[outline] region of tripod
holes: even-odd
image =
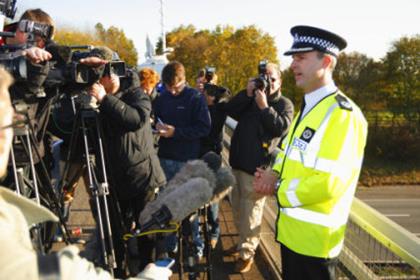
[[[93,200],[95,218],[99,232],[99,236],[102,256],[101,256],[104,267],[113,275],[113,269],[117,268],[111,225],[108,202],[108,198],[112,198],[110,194],[107,174],[106,170],[101,127],[98,114],[96,110],[82,106],[77,112],[73,126],[73,132],[70,141],[70,147],[63,175],[63,189],[69,189],[78,178],[69,176],[72,166],[71,162],[77,155],[79,142],[82,140],[82,154],[84,162],[81,167],[86,168],[90,193]]]
[[[188,272],[188,280],[194,280],[198,278],[201,272],[206,273],[208,280],[213,280],[212,274],[213,270],[211,260],[212,251],[210,243],[210,232],[207,215],[208,205],[207,205],[197,210],[197,217],[200,221],[201,216],[203,221],[198,223],[201,225],[203,230],[201,232],[204,238],[204,252],[205,262],[201,265],[194,257],[195,254],[193,246],[192,237],[192,232],[188,229],[190,229],[190,223],[188,220],[188,218],[183,221],[179,232],[181,237],[178,240],[178,244],[179,248],[178,255],[179,263],[178,270],[180,279],[184,279],[184,272]]]
[[[44,205],[51,210],[58,216],[60,222],[60,226],[63,233],[64,241],[68,244],[69,235],[61,211],[60,203],[55,193],[51,184],[49,174],[40,154],[31,124],[29,122],[23,126],[14,128],[14,138],[11,153],[11,167],[13,171],[15,190],[17,194],[29,197],[34,196],[35,202],[39,205]],[[48,230],[53,231],[47,228],[46,224],[39,224],[34,226],[31,232],[36,246],[41,253],[44,253],[50,249],[52,245],[52,235],[47,234]],[[17,162],[16,157],[15,150],[18,146],[23,148],[23,154],[30,161],[25,163]],[[38,161],[36,165],[34,159],[33,150]],[[44,233],[44,237],[40,236]]]

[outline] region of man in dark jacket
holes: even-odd
[[[291,101],[282,95],[280,90],[281,82],[281,76],[279,68],[276,64],[268,63],[266,69],[266,75],[271,80],[270,89],[262,90],[256,88],[254,79],[249,81],[247,89],[238,93],[225,107],[229,115],[239,122],[238,123],[231,140],[230,155],[229,160],[238,184],[232,190],[232,203],[235,220],[240,236],[238,245],[229,250],[231,254],[239,257],[235,270],[242,273],[249,271],[252,265],[255,251],[259,243],[260,228],[265,200],[265,196],[256,194],[253,188],[253,175],[257,167],[268,166],[270,162],[270,154],[286,134],[293,118],[293,105]]]
[[[128,228],[137,220],[146,203],[154,198],[155,189],[164,185],[166,181],[153,145],[153,138],[150,123],[151,102],[148,96],[140,92],[137,74],[130,75],[133,81],[128,89],[120,90],[120,81],[118,75],[112,74],[103,76],[100,80],[91,87],[89,92],[99,103],[99,109],[103,125],[109,159],[107,163],[112,176],[122,213]],[[151,256],[151,250],[153,246],[153,242],[147,242],[147,236],[141,243],[142,251],[140,270],[148,263],[152,261]],[[111,50],[105,50],[98,53],[106,53]],[[107,60],[106,56],[101,58]]]

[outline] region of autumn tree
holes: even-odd
[[[94,31],[81,31],[70,28],[58,28],[54,39],[58,44],[67,45],[87,45],[98,46],[103,45],[107,46],[118,53],[121,59],[131,66],[136,66],[138,55],[132,40],[127,38],[123,30],[112,26],[107,29],[105,29],[101,23],[97,23]]]
[[[96,36],[107,46],[118,53],[121,59],[131,66],[136,66],[137,64],[138,56],[137,51],[132,40],[127,38],[123,30],[113,26],[111,26],[106,30],[101,23],[95,24]]]
[[[183,63],[186,69],[188,77],[188,82],[193,85],[195,76],[199,69],[207,65],[216,67],[216,72],[219,78],[219,84],[226,86],[234,93],[245,87],[249,78],[257,76],[258,64],[260,60],[266,59],[272,62],[278,63],[277,58],[277,51],[273,37],[254,26],[248,26],[236,30],[230,26],[218,26],[213,30],[203,30],[197,31],[194,26],[190,25],[177,28],[167,34],[167,40],[168,46],[173,47],[174,51],[169,57],[170,60],[177,60]],[[157,47],[161,46],[161,42],[159,42]]]

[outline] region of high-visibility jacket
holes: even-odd
[[[304,255],[323,258],[330,258],[338,256],[343,246],[345,230],[351,205],[361,168],[367,134],[367,123],[360,109],[341,92],[336,92],[324,98],[299,121],[300,113],[294,120],[273,168],[278,173],[280,179],[276,195],[280,206],[280,211],[277,223],[277,240],[295,252]]]

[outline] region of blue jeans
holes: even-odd
[[[161,158],[160,159],[160,163],[163,170],[166,176],[168,182],[178,173],[180,169],[184,166],[185,162]],[[193,243],[194,243],[197,254],[203,256],[204,243],[200,236],[199,231],[199,227],[198,218],[195,218],[191,224],[191,228],[193,239]],[[172,235],[167,236],[165,241],[166,245],[166,249],[169,251],[175,251],[177,247],[177,239],[175,234],[170,234]]]
[[[165,174],[166,178],[168,182],[178,173],[180,169],[184,166],[185,162],[167,159],[161,158],[159,158],[160,162],[160,164]]]
[[[219,208],[219,204],[217,201],[216,203],[212,203],[208,208],[207,215],[208,223],[210,227],[210,238],[213,240],[218,240],[220,233],[220,229],[218,216]]]

